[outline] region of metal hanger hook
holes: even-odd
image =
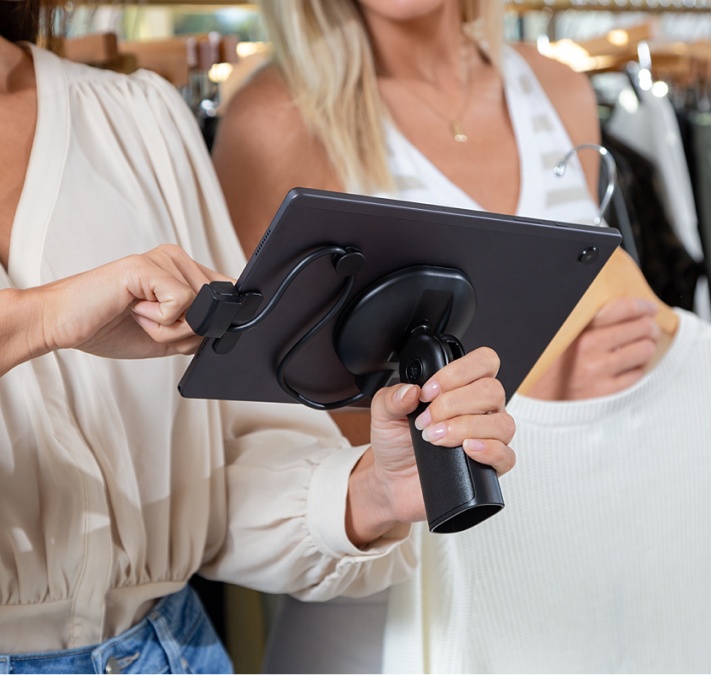
[[[584,149],[591,149],[597,151],[601,156],[606,165],[608,182],[598,213],[593,221],[594,226],[600,224],[609,205],[616,185],[617,175],[617,171],[615,162],[611,154],[605,147],[598,144],[587,143],[578,145],[569,150],[566,154],[556,165],[554,169],[555,174],[562,177],[565,173],[570,157]]]

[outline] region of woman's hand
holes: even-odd
[[[509,471],[515,463],[515,456],[509,445],[516,429],[513,419],[505,410],[505,394],[502,386],[496,378],[499,366],[498,356],[489,348],[480,348],[450,363],[435,374],[422,388],[411,384],[402,384],[380,390],[374,398],[371,407],[371,447],[363,456],[351,475],[347,514],[347,530],[353,544],[363,545],[377,538],[398,523],[425,520],[425,509],[411,439],[410,427],[406,416],[417,408],[420,401],[431,403],[415,422],[428,442],[444,448],[462,446],[465,452],[476,461],[493,466],[500,475]]]
[[[662,331],[653,318],[660,307],[650,300],[627,297],[613,300],[603,307],[585,329],[528,392],[531,397],[547,400],[576,400],[611,395],[632,386],[643,376],[655,356]]]
[[[228,279],[194,262],[182,249],[174,245],[162,245],[144,254],[129,256],[86,272],[38,287],[20,291],[8,290],[3,292],[0,308],[6,321],[3,332],[4,346],[0,372],[5,372],[23,361],[57,349],[76,348],[100,356],[119,358],[142,358],[194,352],[200,342],[183,317],[200,288],[211,281]]]

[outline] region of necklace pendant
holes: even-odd
[[[461,125],[458,120],[453,120],[451,123],[451,129],[453,136],[455,142],[462,143],[467,142],[468,138]]]

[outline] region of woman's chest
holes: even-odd
[[[11,234],[16,211],[22,192],[35,133],[37,114],[37,104],[36,93],[32,90],[13,94],[0,96],[0,146],[3,150],[0,154],[0,216],[0,261],[7,269]]]

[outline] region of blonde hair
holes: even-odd
[[[385,111],[378,92],[376,69],[364,21],[355,0],[259,0],[267,34],[272,43],[274,63],[280,70],[309,129],[322,141],[330,161],[344,186],[361,190],[392,189],[393,181],[388,166],[382,120]],[[459,0],[463,31],[480,44],[494,63],[498,64],[503,36],[503,0]]]

